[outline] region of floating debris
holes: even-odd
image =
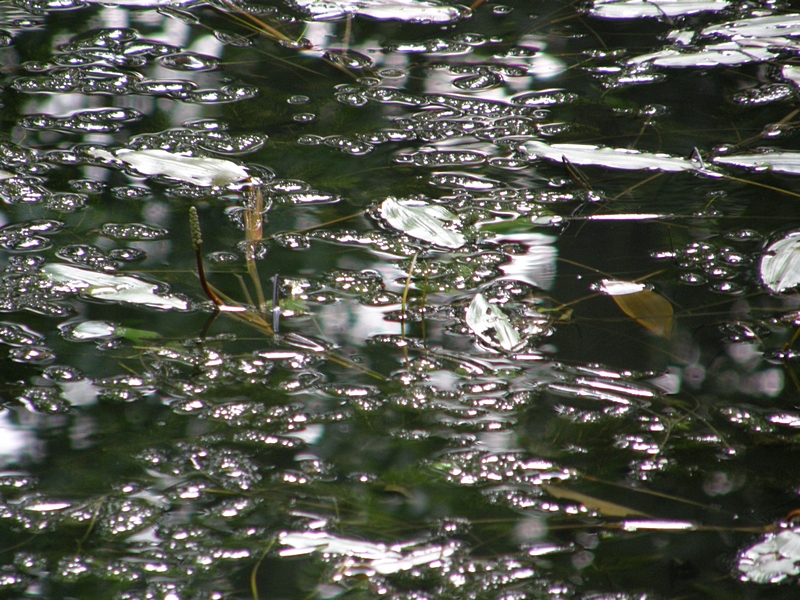
[[[114,154],[102,149],[89,150],[90,155],[103,160],[118,160],[130,166],[141,174],[149,176],[162,176],[203,187],[221,187],[247,180],[251,177],[247,170],[233,162],[221,159],[202,157],[187,156],[156,149],[148,150],[121,150]]]
[[[340,562],[350,570],[368,574],[377,574],[386,575],[401,572],[432,563],[440,563],[450,558],[455,552],[456,546],[452,544],[446,546],[430,545],[420,542],[411,542],[389,546],[378,543],[338,537],[322,531],[288,532],[278,533],[278,542],[285,548],[279,551],[280,556],[299,556],[317,553],[335,557],[342,557]]]
[[[719,66],[735,66],[756,62],[763,62],[776,57],[779,50],[800,50],[800,43],[792,38],[800,36],[800,14],[788,14],[783,16],[760,17],[727,22],[707,27],[696,33],[692,30],[674,30],[666,36],[669,41],[686,49],[670,48],[655,52],[641,55],[628,60],[627,65],[651,64],[662,67],[688,67],[709,68]],[[708,38],[712,43],[698,45],[695,49],[688,49],[693,40]],[[722,38],[728,41],[718,41]]]
[[[480,164],[484,162],[486,158],[484,154],[478,152],[453,150],[453,151],[430,150],[407,153],[402,153],[395,156],[394,161],[400,164],[412,164],[416,166],[432,167],[449,166],[470,166]]]
[[[19,120],[20,127],[33,130],[50,130],[68,133],[78,133],[82,134],[93,133],[116,132],[127,124],[140,120],[144,116],[141,112],[133,109],[125,108],[110,108],[106,109],[95,109],[80,111],[65,117],[58,117],[47,115],[30,115]]]
[[[595,0],[592,7],[589,11],[590,15],[598,18],[609,19],[662,18],[670,18],[680,16],[696,14],[702,12],[717,12],[723,10],[729,6],[729,1],[723,0]]]
[[[766,584],[775,584],[800,574],[800,532],[796,529],[766,534],[764,540],[741,552],[738,559],[738,567],[743,581],[749,581]]]
[[[671,302],[649,289],[644,283],[604,279],[596,287],[597,291],[604,293],[610,296],[621,310],[628,316],[653,333],[664,338],[670,338],[674,327],[674,311]]]
[[[638,170],[642,169],[667,171],[671,172],[688,171],[700,172],[706,174],[711,174],[706,170],[701,168],[699,164],[682,158],[660,153],[655,154],[622,148],[606,148],[592,145],[574,144],[557,144],[549,145],[543,142],[535,141],[529,141],[523,147],[526,152],[537,157],[559,162],[566,160],[576,165],[585,166],[597,166],[615,169],[630,170]]]
[[[786,80],[790,82],[796,86],[796,87],[800,87],[800,67],[795,66],[791,65],[784,65],[781,70],[781,76]]]
[[[423,240],[436,245],[455,249],[464,245],[466,241],[465,237],[459,232],[446,228],[442,223],[447,222],[459,222],[458,217],[443,207],[416,200],[399,200],[392,197],[385,199],[379,209],[380,215],[393,227],[412,237]]]
[[[627,65],[639,65],[647,62],[660,67],[687,67],[710,68],[722,65],[727,66],[735,66],[755,62],[761,62],[775,58],[777,54],[766,47],[739,42],[725,42],[706,46],[695,52],[668,49],[638,56],[628,60]]]
[[[44,266],[42,271],[56,282],[94,299],[112,302],[117,302],[167,310],[171,309],[186,310],[190,307],[186,300],[170,294],[161,293],[164,287],[128,275],[111,275],[59,263],[52,263]]]
[[[770,103],[793,99],[796,94],[794,87],[786,84],[767,84],[748,89],[732,95],[732,100],[738,104],[745,106],[758,106]]]
[[[111,339],[120,336],[120,329],[119,325],[107,321],[93,320],[85,320],[81,321],[73,321],[65,323],[58,327],[63,337],[68,340],[77,342],[103,340]]]
[[[769,43],[778,46],[786,43],[788,38],[800,36],[800,14],[787,14],[776,16],[768,16],[737,20],[709,26],[701,30],[701,36],[723,36],[735,39],[747,39],[766,38]],[[671,32],[670,37],[676,35]]]
[[[184,6],[198,2],[198,0],[85,0],[85,2],[111,6],[121,6],[139,8],[152,8],[174,6]]]
[[[379,20],[398,20],[411,23],[426,23],[442,25],[456,22],[468,16],[471,12],[464,7],[452,6],[429,0],[290,0],[289,5],[308,14],[313,21],[332,21],[341,20],[354,16],[359,16]]]
[[[711,162],[717,165],[732,166],[756,170],[756,171],[767,170],[780,173],[800,175],[800,152],[784,151],[773,151],[769,152],[726,156],[720,156],[713,158]]]
[[[471,331],[477,335],[481,340],[492,346],[498,345],[506,351],[512,350],[520,344],[521,338],[507,316],[496,306],[489,303],[483,294],[479,292],[473,299],[466,311],[466,322]]]
[[[770,244],[766,249],[759,263],[759,271],[762,282],[767,288],[776,293],[780,293],[786,290],[796,287],[800,282],[800,231],[794,231],[789,233],[782,238]]]

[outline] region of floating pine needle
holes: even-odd
[[[800,193],[793,192],[789,190],[750,180],[740,178],[725,174],[720,176],[725,179],[743,184],[761,188],[776,192],[785,195],[797,198],[800,198]]]
[[[409,268],[408,274],[403,291],[401,302],[401,339],[405,340],[405,327],[408,293],[410,289],[417,258],[419,254],[417,251],[412,258]]]
[[[791,123],[792,119],[800,113],[800,109],[793,109],[790,113],[780,120],[766,127],[758,134],[737,142],[734,146],[740,148],[747,146],[753,142],[760,141],[770,137],[769,133],[773,133],[777,130],[780,130],[781,126],[786,125]]]
[[[325,222],[314,225],[304,228],[290,231],[282,234],[283,235],[294,235],[306,233],[330,226],[330,225],[339,223],[345,221],[363,216],[366,211],[360,211],[360,212],[330,220]],[[273,235],[268,239],[274,239]]]
[[[227,7],[238,15],[245,19],[255,26],[259,32],[277,41],[284,42],[293,43],[295,42],[278,30],[272,27],[244,10],[229,0],[222,0],[222,4]]]
[[[222,0],[222,4],[232,11],[229,16],[244,26],[250,28],[255,32],[260,33],[286,47],[291,47],[302,50],[308,50],[313,47],[308,40],[306,40],[301,37],[295,40],[290,38],[277,29],[269,25],[260,19],[249,13],[229,0]],[[323,61],[350,76],[355,78],[356,76],[343,66],[324,57]],[[316,72],[306,68],[293,65],[293,66],[312,73]],[[281,62],[287,62],[281,58]],[[348,33],[345,39],[349,37]]]
[[[644,488],[638,488],[623,484],[598,478],[593,476],[581,473],[577,473],[578,477],[585,480],[622,489],[631,493],[648,495],[701,508],[714,511],[718,511],[720,507],[713,505],[709,505],[694,501],[684,498]]]
[[[562,162],[571,179],[587,192],[591,192],[592,188],[587,178],[566,156],[562,156]]]
[[[275,274],[273,278],[273,300],[272,298],[273,329],[275,333],[279,333],[279,326],[280,322],[281,310],[279,302],[280,298],[280,274]]]

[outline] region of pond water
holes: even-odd
[[[479,0],[471,7],[424,0],[13,0],[0,6],[2,137],[0,141],[0,596],[18,598],[235,599],[493,599],[794,598],[800,566],[800,480],[798,336],[800,325],[800,156],[797,149],[800,18],[782,3]]]

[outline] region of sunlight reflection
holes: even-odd
[[[524,244],[528,248],[524,254],[510,255],[510,262],[500,267],[504,274],[504,279],[512,279],[522,281],[546,290],[551,290],[556,274],[556,262],[558,253],[554,244],[557,238],[553,236],[536,233],[497,236],[498,241]]]
[[[6,411],[0,414],[0,457],[18,460],[24,456],[28,456],[37,459],[45,455],[45,449],[42,442],[36,439],[36,428],[30,428],[12,421],[12,412]],[[22,420],[35,420],[36,417],[19,414]]]

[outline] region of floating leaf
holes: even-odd
[[[790,82],[794,84],[795,86],[800,87],[800,67],[795,66],[791,65],[784,65],[781,69],[781,77]]]
[[[560,486],[549,484],[542,484],[541,486],[547,493],[556,498],[571,500],[580,503],[590,510],[594,510],[607,517],[648,516],[646,514],[636,510],[588,495]]]
[[[759,583],[767,583],[774,584],[783,581],[788,577],[792,577],[800,574],[800,530],[793,529],[780,532],[767,534],[764,540],[741,552],[738,558],[738,568],[744,580]]]
[[[689,67],[708,68],[720,65],[734,66],[755,62],[763,62],[776,57],[778,50],[800,50],[800,43],[791,38],[800,35],[800,14],[787,14],[778,16],[761,17],[727,22],[707,27],[696,34],[694,30],[674,30],[665,37],[678,46],[689,46],[697,37],[710,38],[713,42],[692,50],[673,47],[663,50],[638,56],[627,61],[630,66],[648,63],[663,67]]]
[[[92,3],[101,4],[109,6],[121,6],[141,8],[153,8],[165,6],[176,6],[189,4],[197,2],[199,0],[86,0],[87,2]]]
[[[741,40],[741,42],[726,42],[708,45],[698,51],[690,52],[668,49],[637,56],[627,61],[629,65],[637,65],[648,63],[661,67],[687,67],[710,68],[722,65],[729,66],[735,66],[755,62],[763,62],[773,58],[778,55],[762,45],[751,44]]]
[[[101,149],[95,149],[90,152],[95,157],[110,160],[115,159],[123,162],[142,174],[149,176],[162,176],[203,187],[223,186],[244,181],[251,177],[247,170],[231,161],[213,158],[187,156],[157,149],[141,150],[119,150],[116,155]]]
[[[284,548],[279,551],[279,556],[298,556],[310,554],[315,552],[336,558],[341,557],[348,557],[347,567],[351,569],[358,568],[369,569],[383,575],[393,574],[437,561],[444,561],[455,553],[455,545],[442,546],[427,544],[423,542],[406,542],[389,546],[385,544],[338,537],[323,531],[306,531],[302,532],[279,532],[278,541]]]
[[[767,288],[776,293],[780,293],[788,289],[796,287],[800,282],[800,231],[794,231],[769,245],[760,261],[759,270],[762,281]]]
[[[625,314],[653,333],[664,338],[670,338],[674,325],[674,312],[671,303],[656,293],[646,288],[644,284],[639,283],[604,279],[598,287],[598,291],[608,294]]]
[[[469,328],[482,340],[492,346],[498,345],[504,349],[509,351],[515,348],[520,342],[520,336],[507,317],[498,307],[490,304],[482,294],[478,293],[473,299],[466,312],[466,322]],[[488,334],[493,331],[494,337]]]
[[[747,168],[758,170],[769,170],[780,173],[800,175],[800,152],[780,151],[774,151],[772,152],[736,155],[730,156],[721,156],[715,157],[712,161],[714,164]]]
[[[147,339],[155,339],[161,337],[157,332],[145,330],[122,327],[108,321],[92,320],[88,320],[75,323],[67,323],[59,326],[64,337],[71,341],[90,341],[107,340],[121,337],[137,343]]]
[[[453,231],[443,226],[443,222],[458,222],[458,217],[443,207],[416,200],[398,200],[390,196],[381,205],[379,210],[382,217],[393,227],[413,237],[429,242],[433,244],[450,248],[458,248],[465,244],[465,238],[461,233]]]
[[[312,20],[320,21],[339,20],[354,16],[359,16],[379,20],[398,20],[408,22],[445,24],[454,22],[468,15],[469,11],[462,7],[445,5],[440,3],[427,0],[291,0],[291,4],[310,15]]]
[[[58,283],[63,284],[92,298],[105,301],[126,303],[167,310],[172,309],[185,310],[189,308],[188,302],[176,296],[158,293],[159,286],[127,275],[111,275],[58,263],[44,265],[43,271]]]
[[[523,145],[526,152],[541,158],[562,163],[565,159],[576,165],[587,166],[598,166],[616,169],[631,170],[643,169],[669,171],[673,172],[682,171],[694,171],[707,173],[701,169],[700,165],[682,158],[659,153],[655,154],[620,148],[604,148],[592,145],[574,144],[556,144],[550,145],[543,142],[532,140]]]
[[[759,38],[767,38],[775,45],[779,45],[781,40],[790,37],[800,35],[800,14],[785,14],[779,15],[736,20],[709,26],[700,31],[703,36],[720,36],[750,39]]]
[[[595,0],[592,9],[588,12],[595,17],[609,19],[627,19],[647,17],[657,18],[672,17],[695,14],[700,12],[719,11],[725,9],[730,3],[726,0]]]
[[[697,35],[696,30],[673,30],[667,34],[666,39],[682,46],[688,46],[696,37],[709,38],[717,42],[723,37],[735,43],[746,52],[760,48],[782,49],[798,49],[798,42],[791,38],[800,36],[800,14],[786,14],[778,16],[759,17],[726,22],[709,26],[703,29]],[[705,46],[709,48],[716,47],[716,43],[712,46]]]
[[[74,341],[95,341],[103,339],[111,339],[120,335],[118,326],[111,322],[96,320],[89,320],[76,323],[66,323],[59,327],[67,340]]]
[[[157,332],[146,330],[125,327],[121,327],[116,331],[120,336],[135,343],[142,343],[146,340],[158,339],[162,336]]]

